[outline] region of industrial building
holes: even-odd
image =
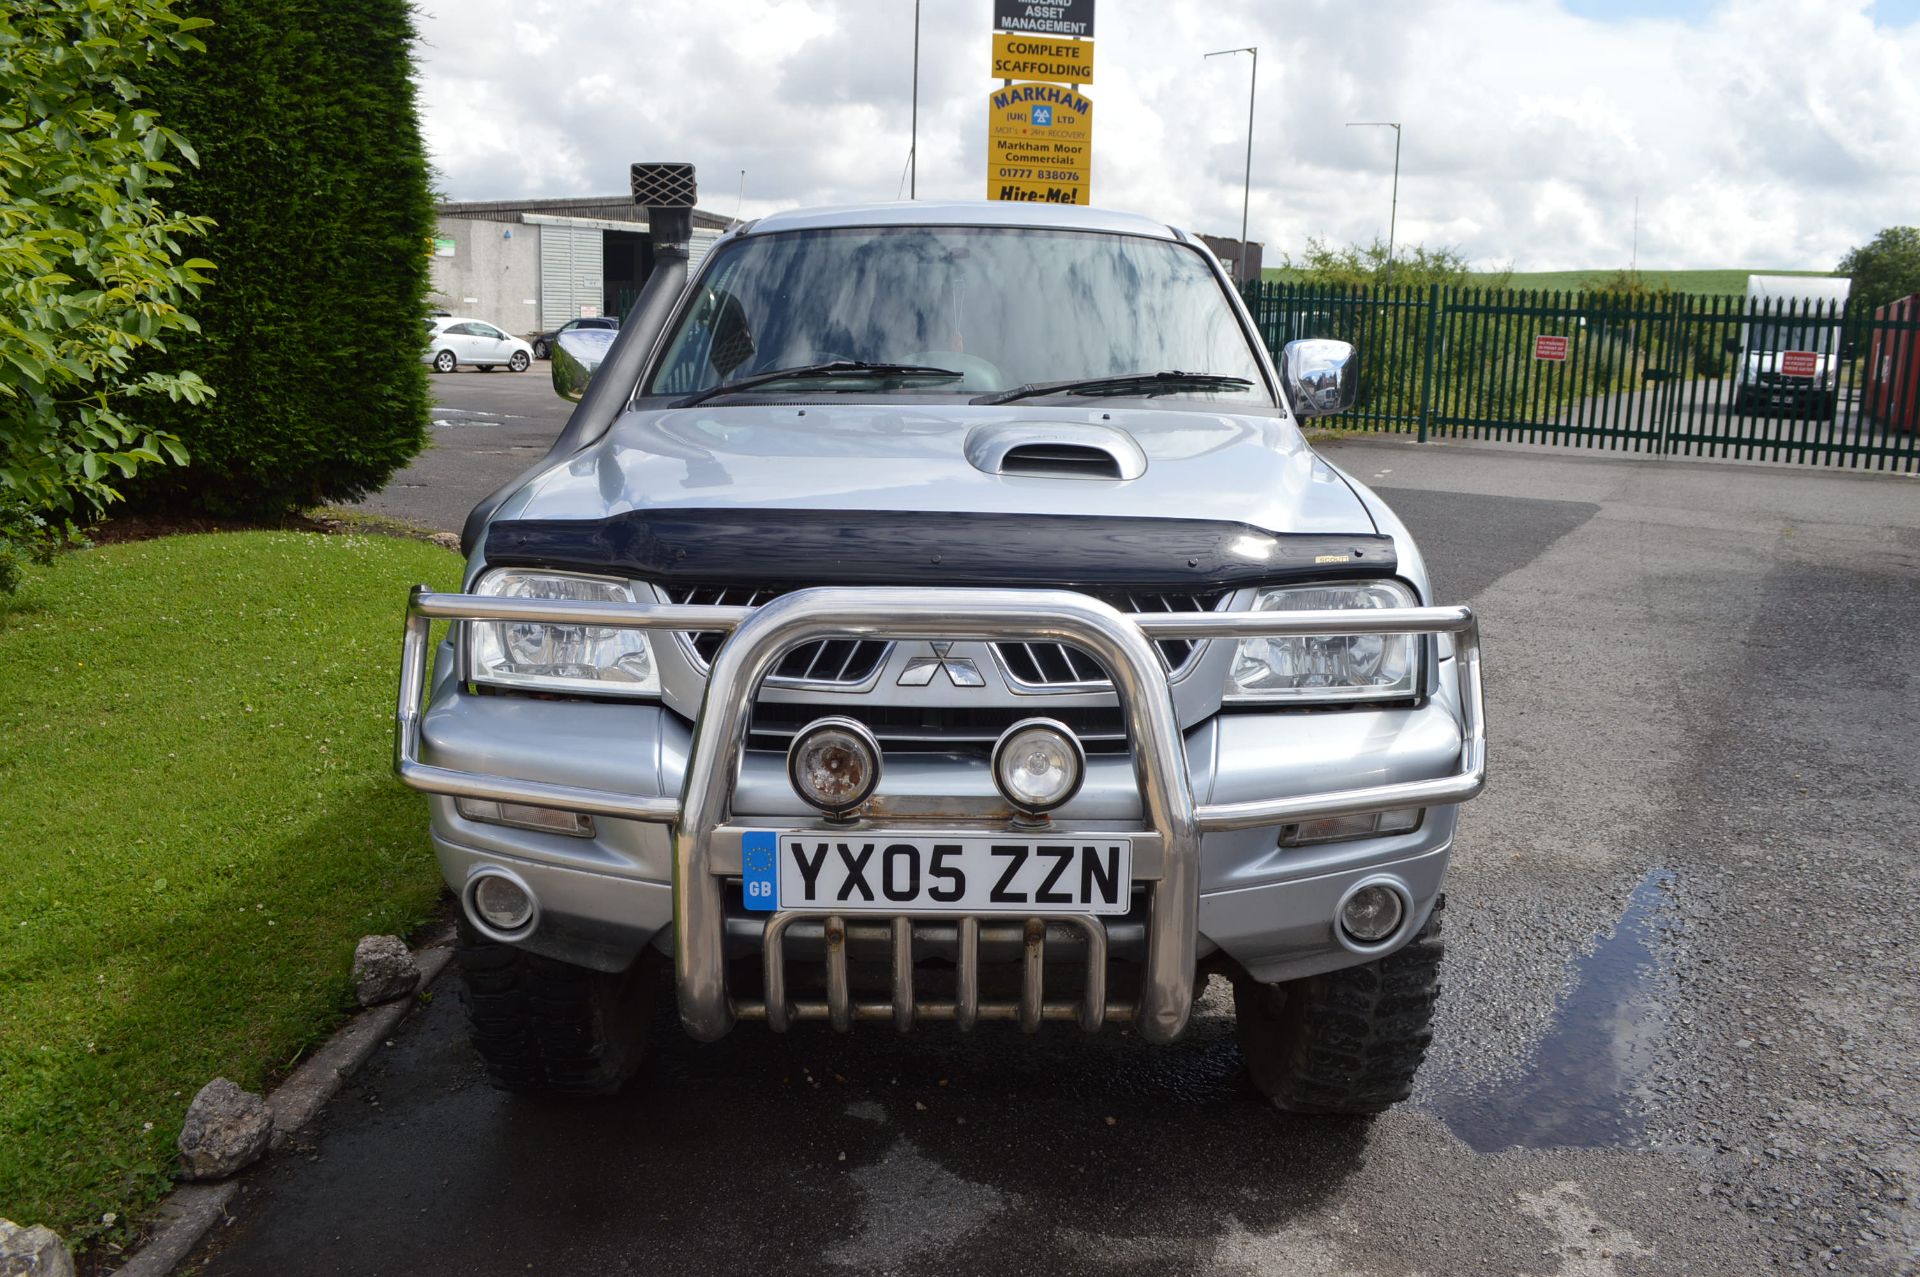
[[[459,202],[440,205],[433,251],[431,306],[447,312],[483,320],[519,336],[552,329],[572,318],[606,314],[624,315],[652,269],[646,209],[633,204],[629,195],[516,201]],[[695,209],[691,252],[694,266],[732,223],[731,219]]]
[[[1244,244],[1237,239],[1202,234],[1197,237],[1212,251],[1236,282],[1241,283],[1262,278],[1263,246],[1260,242],[1249,241]],[[1244,270],[1240,261],[1244,255]]]

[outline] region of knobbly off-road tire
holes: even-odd
[[[516,1093],[602,1096],[616,1093],[641,1065],[658,981],[644,958],[624,973],[610,974],[568,964],[484,939],[462,918],[457,960],[471,1041],[494,1085]]]
[[[1439,991],[1439,969],[1444,950],[1441,931],[1442,896],[1421,931],[1403,947],[1371,963],[1272,986],[1245,979],[1235,982],[1236,1031],[1255,1086],[1282,1111],[1320,1115],[1361,1115],[1378,1113],[1407,1097],[1431,1039],[1431,1022]]]

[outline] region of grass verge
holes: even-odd
[[[0,605],[0,991],[0,1216],[54,1227],[78,1246],[124,1243],[136,1213],[168,1187],[179,1125],[194,1091],[218,1074],[255,1089],[333,1027],[349,1007],[352,944],[366,932],[406,932],[430,915],[440,890],[419,801],[389,777],[389,749],[401,610],[407,585],[458,586],[459,558],[429,543],[378,537],[253,532],[169,537],[66,554]]]

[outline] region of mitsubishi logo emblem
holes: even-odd
[[[972,688],[985,686],[985,679],[971,659],[951,657],[952,642],[938,642],[928,644],[934,655],[930,657],[921,657],[911,660],[896,682],[901,686],[920,687],[929,686],[938,672],[944,671],[949,680],[957,687]]]

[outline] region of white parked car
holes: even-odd
[[[488,371],[502,365],[515,372],[525,371],[532,361],[532,349],[528,342],[513,336],[486,322],[458,316],[441,316],[427,320],[429,340],[422,358],[438,372],[450,373],[463,364]]]

